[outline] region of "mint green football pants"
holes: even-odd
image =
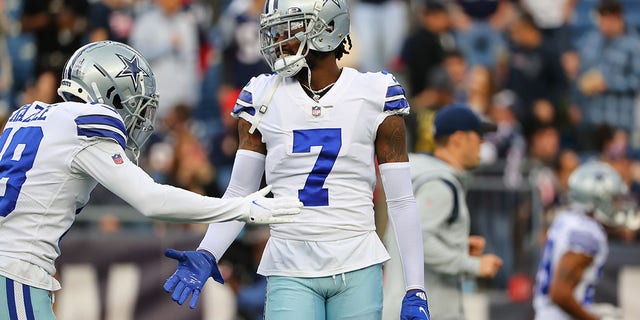
[[[365,268],[337,275],[317,278],[307,278],[276,276],[267,276],[267,289],[265,309],[265,320],[274,320],[380,320],[382,313],[383,297],[382,264],[377,264]]]

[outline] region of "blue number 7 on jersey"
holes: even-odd
[[[328,206],[329,202],[328,189],[323,188],[324,182],[331,171],[339,153],[342,144],[340,128],[333,128],[329,129],[319,129],[293,130],[293,153],[306,153],[310,152],[312,146],[322,146],[314,166],[309,175],[303,188],[298,190],[298,196],[300,201],[306,206]]]

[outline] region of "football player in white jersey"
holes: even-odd
[[[257,272],[267,277],[265,318],[278,320],[299,319],[360,319],[373,320],[382,318],[382,264],[389,256],[375,231],[373,201],[377,159],[387,200],[390,220],[395,229],[404,273],[406,294],[403,299],[402,319],[429,319],[423,276],[423,246],[419,218],[411,184],[403,117],[410,111],[403,89],[393,76],[385,72],[365,73],[336,64],[350,45],[348,0],[266,0],[260,23],[261,52],[275,73],[256,76],[242,90],[232,113],[239,121],[239,146],[230,183],[224,197],[245,195],[257,190],[263,173],[276,196],[296,196],[305,204],[295,223],[273,227]],[[176,272],[165,282],[165,288],[179,304],[184,303],[192,291],[198,292],[211,271],[217,269],[215,263],[205,267],[197,257],[213,257],[218,261],[244,226],[242,222],[212,224],[191,261],[180,262]],[[195,307],[198,299],[191,297],[190,306]],[[201,279],[198,284],[189,284],[191,278]]]
[[[568,209],[558,214],[547,232],[547,239],[536,277],[536,283],[534,297],[535,319],[540,320],[552,319],[557,320],[573,319],[592,320],[600,319],[590,308],[593,302],[595,287],[608,254],[607,234],[604,227],[618,227],[625,219],[625,213],[619,205],[627,192],[627,188],[618,173],[607,164],[599,161],[590,161],[578,167],[570,176],[568,184],[570,201]]]
[[[55,319],[50,292],[60,289],[60,283],[54,278],[55,270],[54,262],[60,254],[59,241],[72,225],[76,216],[89,201],[90,193],[98,182],[126,201],[146,216],[165,221],[210,223],[220,221],[239,220],[258,223],[291,222],[302,205],[297,199],[265,199],[266,189],[244,198],[222,199],[205,197],[182,189],[155,183],[149,175],[127,158],[127,150],[135,161],[141,147],[153,130],[157,97],[154,76],[145,58],[129,46],[116,42],[104,41],[89,44],[77,50],[66,64],[58,92],[66,102],[51,105],[37,101],[22,107],[11,115],[0,138],[0,319]]]

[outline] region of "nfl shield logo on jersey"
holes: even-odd
[[[116,164],[122,164],[124,162],[122,156],[119,154],[114,154],[112,157],[113,162]]]
[[[321,115],[321,107],[319,106],[312,106],[312,116],[317,117]]]

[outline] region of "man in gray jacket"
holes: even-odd
[[[434,120],[436,149],[433,154],[409,154],[414,192],[420,213],[423,234],[425,267],[425,285],[429,294],[428,299],[432,318],[440,320],[464,320],[462,301],[461,283],[465,275],[476,277],[494,277],[503,261],[494,254],[483,254],[485,239],[479,236],[470,236],[470,217],[466,202],[465,181],[468,175],[467,170],[478,167],[480,160],[480,148],[483,133],[495,130],[495,125],[483,121],[466,105],[454,104],[445,107],[437,113]],[[392,228],[389,228],[385,240],[392,259],[385,264],[385,276],[383,320],[397,319],[400,311],[399,298],[404,294],[401,268],[396,245],[393,241]]]

